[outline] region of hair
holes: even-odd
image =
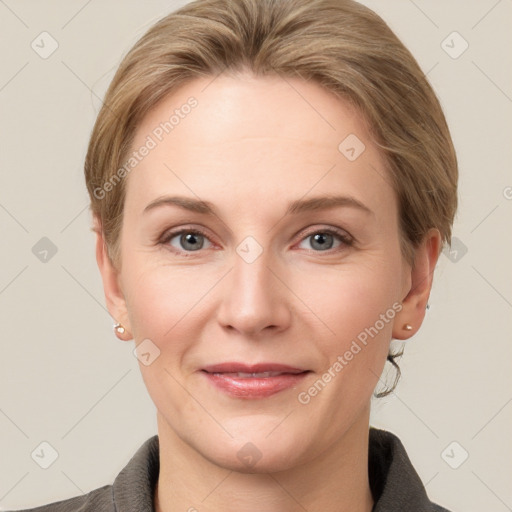
[[[406,261],[413,265],[415,251],[430,228],[438,228],[443,244],[451,242],[451,230],[457,207],[458,168],[455,151],[441,105],[418,63],[384,21],[370,9],[352,0],[196,0],[161,19],[145,33],[124,57],[108,89],[91,135],[85,162],[85,177],[97,230],[101,230],[112,264],[120,267],[120,239],[125,193],[126,162],[138,127],[144,117],[161,100],[196,78],[248,71],[256,77],[274,75],[312,80],[355,107],[369,127],[371,139],[383,156],[398,202],[401,251]],[[394,390],[400,374],[395,358],[403,354],[389,353],[388,360],[398,371],[393,388],[376,396],[383,396]]]

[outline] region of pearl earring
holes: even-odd
[[[404,329],[408,331],[410,331],[414,328],[409,324],[408,323],[404,325],[403,328]]]
[[[125,328],[119,323],[115,323],[113,327],[113,328],[117,334],[124,334],[125,332]]]

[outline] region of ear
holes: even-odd
[[[96,258],[98,266],[102,279],[107,308],[116,323],[121,324],[124,328],[124,334],[115,330],[116,337],[124,341],[132,340],[131,328],[128,315],[126,303],[120,284],[120,272],[113,264],[108,253],[101,225],[98,219],[94,218],[94,230],[96,234]]]
[[[422,242],[417,248],[415,252],[414,263],[410,271],[410,289],[405,297],[402,301],[403,308],[396,317],[393,329],[392,338],[400,340],[406,340],[415,334],[419,329],[423,321],[433,281],[434,270],[440,254],[442,237],[438,229],[432,227],[425,236]],[[410,331],[405,329],[405,324],[409,324],[412,328]]]

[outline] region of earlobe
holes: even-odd
[[[431,228],[425,236],[422,243],[416,248],[415,253],[414,264],[410,270],[410,281],[411,285],[409,291],[402,301],[402,309],[396,319],[393,329],[392,338],[400,340],[407,340],[417,332],[421,326],[425,315],[432,286],[435,267],[440,253],[441,243],[441,236],[439,230],[435,228]]]
[[[132,339],[131,331],[124,294],[120,285],[120,275],[110,258],[104,238],[102,229],[98,221],[95,221],[94,231],[96,232],[96,258],[103,284],[104,292],[107,308],[114,321],[114,332],[119,339],[126,341]],[[123,328],[116,328],[117,325]]]
[[[128,341],[133,338],[132,337],[127,331],[123,325],[117,322],[113,324],[113,328],[114,332],[119,339],[123,341]]]

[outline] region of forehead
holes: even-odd
[[[372,203],[392,200],[393,193],[389,186],[382,156],[371,142],[362,115],[348,103],[315,83],[293,78],[220,75],[198,79],[189,83],[164,99],[147,114],[137,129],[132,151],[149,144],[152,148],[129,175],[127,196],[142,203],[164,193],[187,193],[214,200],[217,193],[232,190],[240,203],[259,194],[266,195],[272,189],[275,198],[297,198],[315,187],[315,192],[329,193],[333,190],[364,194]]]

